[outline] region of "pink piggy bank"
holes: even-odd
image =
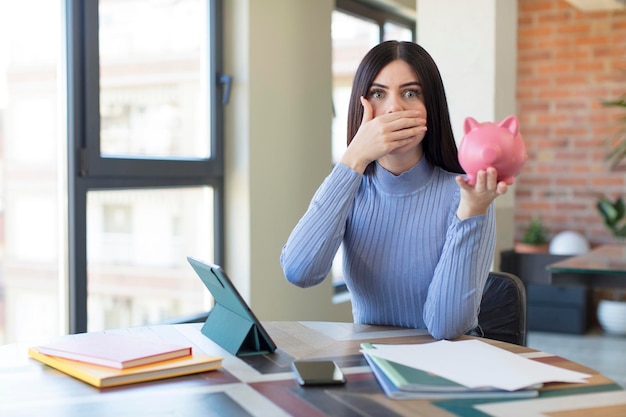
[[[480,123],[471,117],[466,117],[464,125],[464,136],[459,147],[458,156],[459,161],[467,175],[467,183],[474,185],[476,180],[476,175],[479,170],[484,170],[489,167],[494,167],[498,173],[498,181],[503,181],[508,184],[512,184],[516,175],[520,172],[526,161],[527,157],[526,148],[522,136],[519,132],[519,123],[517,117],[509,116],[499,123],[489,122]]]

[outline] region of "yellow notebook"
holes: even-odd
[[[125,369],[118,369],[81,362],[43,354],[34,347],[28,349],[29,356],[49,366],[69,375],[99,388],[103,388],[186,375],[214,370],[222,367],[222,358],[194,351],[191,356],[183,357]]]

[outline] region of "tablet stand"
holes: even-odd
[[[203,334],[212,340],[230,353],[237,356],[247,356],[270,353],[272,350],[269,344],[262,336],[255,323],[251,320],[241,316],[218,304],[211,311],[201,330]]]

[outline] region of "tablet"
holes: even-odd
[[[202,328],[202,333],[232,354],[239,356],[245,356],[270,353],[276,351],[276,345],[237,290],[225,272],[220,266],[208,263],[192,257],[187,257],[188,261],[214,298],[215,304]]]

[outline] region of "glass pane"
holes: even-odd
[[[332,155],[334,164],[341,158],[346,146],[347,124],[347,113],[350,94],[355,71],[364,55],[374,46],[379,43],[379,27],[377,23],[360,18],[355,17],[339,11],[333,11],[332,18],[332,43],[333,57],[332,61],[333,81],[333,101],[334,115],[332,127]]]
[[[384,23],[384,40],[413,41],[412,31],[410,28],[395,23],[389,22]]]
[[[99,11],[101,154],[106,156],[145,157],[173,157],[210,158],[210,114],[208,101],[211,85],[207,83],[208,65],[208,23],[207,0],[180,0],[174,1],[152,0],[99,0]]]
[[[62,70],[62,25],[61,1],[45,0],[14,1],[0,0],[0,344],[26,341],[59,335],[65,331],[59,305],[60,278],[64,272],[59,270],[60,259],[65,254],[59,249],[68,246],[60,219],[65,219],[66,189],[59,181],[65,162],[64,94],[59,85],[64,78]]]
[[[189,188],[146,190],[94,191],[87,194],[88,330],[91,331],[156,323],[209,310],[212,304],[210,294],[188,264],[186,256],[194,256],[213,263],[213,190],[209,187]]]
[[[88,330],[92,331],[156,323],[209,310],[211,306],[210,294],[185,259],[190,255],[213,263],[213,189],[209,187],[146,190],[94,191],[88,193],[87,208],[88,306]]]

